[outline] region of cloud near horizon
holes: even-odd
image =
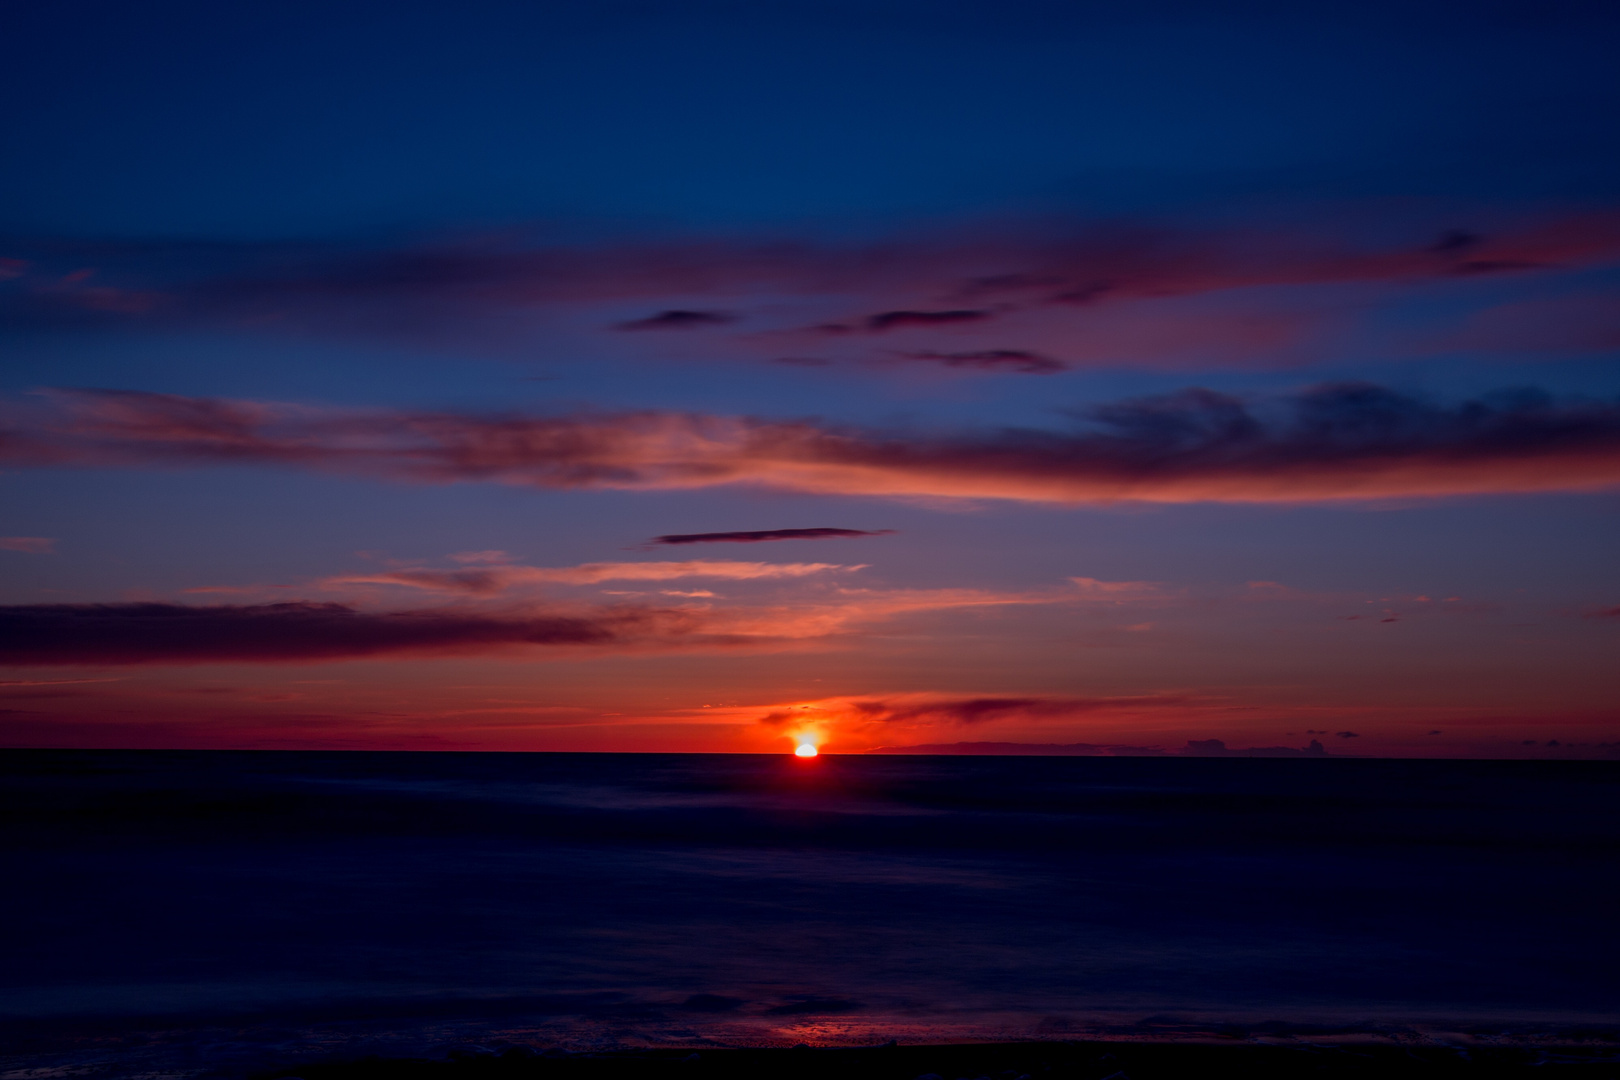
[[[941,726],[956,727],[1006,723],[1044,723],[1092,714],[1127,715],[1177,713],[1207,705],[1209,699],[1180,694],[1157,694],[1090,697],[1012,696],[953,696],[926,692],[870,697],[841,697],[801,703],[773,709],[756,718],[756,724],[786,732],[803,732],[843,738],[882,734],[891,729],[927,729]]]
[[[51,390],[45,409],[17,409],[0,438],[0,462],[14,467],[97,466],[273,465],[425,483],[488,482],[561,489],[680,490],[739,484],[818,494],[1012,500],[1064,504],[1137,502],[1300,502],[1604,489],[1620,483],[1620,401],[1558,402],[1536,390],[1502,391],[1450,407],[1366,383],[1321,385],[1290,395],[1252,401],[1199,388],[1089,408],[1067,430],[997,429],[933,432],[874,430],[810,420],[776,420],[656,411],[564,417],[389,411],[350,411],[115,390]]]

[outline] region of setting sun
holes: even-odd
[[[805,742],[799,744],[795,751],[795,755],[802,758],[809,758],[818,756],[818,749],[813,743]]]

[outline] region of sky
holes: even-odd
[[[1106,4],[1013,2],[190,3],[9,5],[0,21],[0,614],[0,743],[7,746],[768,752],[1061,747],[1073,753],[1598,758],[1620,756],[1620,34],[1620,11],[1602,3]]]

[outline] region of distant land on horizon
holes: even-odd
[[[865,752],[871,754],[962,755],[1001,756],[1175,756],[1208,757],[1236,756],[1247,757],[1314,757],[1329,756],[1326,748],[1314,738],[1306,748],[1275,747],[1228,748],[1221,739],[1189,740],[1185,747],[1169,750],[1159,747],[1074,743],[966,742],[877,747]]]

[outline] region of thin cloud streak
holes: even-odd
[[[720,532],[688,534],[667,534],[656,537],[649,543],[657,545],[684,545],[696,543],[731,542],[748,543],[786,540],[848,538],[892,535],[896,531],[888,529],[871,531],[821,527],[815,528]]]

